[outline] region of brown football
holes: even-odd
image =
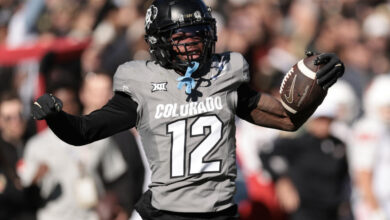
[[[326,95],[326,90],[322,89],[316,82],[316,73],[321,66],[314,65],[314,61],[318,55],[314,55],[301,60],[291,68],[284,78],[281,85],[280,90],[281,100],[282,104],[287,111],[292,114],[296,114],[298,112],[307,110],[310,106],[315,105],[319,105],[322,101]]]

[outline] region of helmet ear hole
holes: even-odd
[[[158,48],[157,48],[150,50],[150,52],[152,56],[159,64],[163,66],[167,66],[168,65],[169,55],[166,50],[162,50]]]

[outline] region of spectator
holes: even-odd
[[[21,176],[23,185],[28,186],[37,184],[41,187],[41,194],[45,201],[45,205],[39,210],[37,215],[39,220],[54,219],[63,220],[67,219],[71,220],[80,219],[92,220],[99,219],[98,213],[96,210],[100,198],[102,202],[106,201],[105,190],[103,185],[103,181],[112,182],[119,178],[126,171],[126,165],[121,154],[115,143],[110,139],[105,139],[91,144],[82,148],[75,148],[63,142],[56,137],[50,129],[46,129],[29,140],[26,146],[26,152],[24,156],[25,162],[25,166]],[[53,94],[62,97],[65,111],[75,114],[79,112],[77,93],[72,87],[68,87],[64,85],[58,85],[56,86],[51,86]],[[102,179],[98,174],[101,169]],[[113,208],[118,208],[112,204],[111,204]]]
[[[25,121],[22,116],[23,106],[21,101],[15,93],[4,93],[0,100],[0,132],[1,130],[0,142],[0,219],[15,220],[35,220],[35,213],[39,202],[38,189],[34,187],[23,188],[20,181],[17,170],[22,167],[21,157],[24,150],[24,142],[23,137],[25,130]]]
[[[388,95],[390,91],[390,77],[387,73],[387,75],[376,77],[365,94],[364,103],[365,116],[354,125],[353,134],[350,139],[351,162],[354,185],[356,188],[356,196],[354,209],[356,214],[357,220],[382,220],[390,218],[390,189],[389,191],[390,177],[389,173],[390,165],[390,158],[389,141],[390,135],[389,131],[390,121],[390,99]]]
[[[332,103],[328,103],[325,98],[324,103],[320,106],[306,124],[305,129],[298,137],[292,138],[279,138],[275,141],[273,151],[267,155],[262,155],[264,159],[268,157],[268,167],[275,178],[276,195],[282,207],[289,215],[289,219],[294,220],[331,220],[342,219],[339,213],[344,207],[342,202],[349,201],[349,197],[344,193],[348,182],[348,170],[346,156],[346,148],[344,143],[330,134],[330,128],[332,121],[336,116],[335,107]]]

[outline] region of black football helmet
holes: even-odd
[[[216,30],[216,21],[211,15],[211,9],[204,4],[202,0],[155,0],[148,9],[145,18],[145,40],[149,45],[151,54],[154,60],[162,66],[168,68],[177,70],[183,72],[189,67],[194,60],[200,63],[200,68],[205,64],[209,62],[215,48],[215,42],[217,41]],[[197,58],[193,59],[189,50],[188,52],[186,47],[194,43],[175,44],[171,38],[172,34],[180,32],[189,33],[200,38],[203,44],[203,50],[201,55]],[[186,60],[179,59],[178,54],[173,48],[180,46],[184,46],[186,52],[179,55],[188,56]]]

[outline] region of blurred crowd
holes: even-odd
[[[204,0],[212,9],[217,22],[218,40],[215,52],[234,51],[242,53],[250,65],[252,88],[279,96],[279,86],[286,72],[299,60],[305,57],[305,51],[336,53],[346,65],[346,72],[340,81],[330,89],[324,103],[299,131],[291,133],[256,127],[237,119],[237,152],[238,156],[237,201],[242,219],[294,219],[302,220],[325,219],[390,220],[390,3],[385,0]],[[53,93],[64,101],[64,111],[75,114],[86,114],[102,106],[112,95],[112,77],[119,65],[130,60],[151,58],[144,40],[144,15],[151,1],[133,0],[0,0],[0,220],[57,219],[137,219],[133,212],[134,204],[145,189],[149,176],[138,134],[134,129],[80,148],[70,146],[58,140],[42,121],[37,123],[30,118],[30,106],[34,99],[45,92]]]

